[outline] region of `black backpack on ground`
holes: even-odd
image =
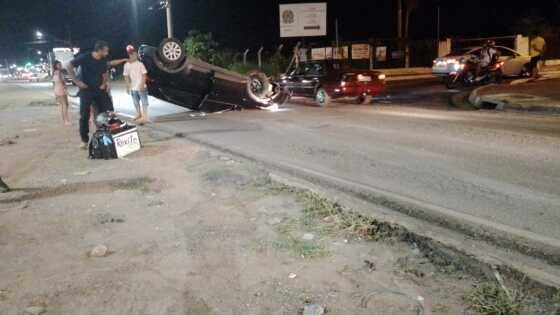
[[[105,160],[118,158],[112,136],[110,130],[106,129],[99,129],[94,133],[92,138],[89,144],[89,158],[92,159],[105,159]]]

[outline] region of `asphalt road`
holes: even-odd
[[[560,117],[485,111],[462,111],[449,107],[448,100],[451,93],[434,80],[390,83],[385,94],[375,99],[374,105],[337,104],[328,108],[320,108],[307,101],[297,100],[276,112],[256,111],[229,112],[198,117],[164,102],[152,100],[152,115],[156,125],[166,129],[187,134],[192,138],[272,163],[279,163],[305,169],[331,177],[381,190],[483,219],[556,239],[560,239],[560,126]],[[130,115],[134,115],[131,103],[121,87],[115,85],[113,92],[117,111]],[[37,84],[34,88],[47,90],[44,85]]]

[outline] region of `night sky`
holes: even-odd
[[[165,11],[147,9],[156,1],[150,0],[0,0],[0,60],[25,57],[30,50],[25,43],[33,40],[33,34],[37,29],[62,39],[68,39],[85,49],[91,47],[95,39],[105,39],[111,43],[114,57],[122,55],[126,43],[146,43],[157,44],[165,35]],[[223,46],[241,50],[245,47],[256,47],[262,45],[272,48],[280,43],[292,44],[292,41],[284,41],[279,38],[278,21],[278,3],[314,2],[309,1],[246,0],[174,0],[175,37],[183,38],[190,29],[212,32]],[[436,0],[420,0],[420,6],[411,17],[411,39],[432,39],[436,37],[436,6],[441,5],[441,24],[443,36],[490,36],[511,34],[511,27],[519,18],[532,12],[545,17],[553,24],[560,23],[560,0],[506,1],[473,0],[469,1]],[[366,40],[370,38],[388,38],[396,36],[396,2],[391,0],[328,0],[329,38],[306,38],[310,44],[334,40],[334,19],[339,18],[340,34],[342,40]]]

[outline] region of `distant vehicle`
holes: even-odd
[[[8,68],[0,68],[0,82],[3,81],[7,80],[11,78],[11,74]]]
[[[447,77],[450,73],[460,71],[464,64],[474,56],[480,56],[480,54],[482,47],[476,47],[472,48],[468,48],[456,53],[453,53],[445,57],[437,58],[434,62],[432,70],[433,75],[440,77]],[[529,65],[531,57],[529,56],[522,55],[509,48],[501,46],[496,46],[500,61],[504,62],[502,69],[503,75],[508,77],[523,76],[528,76],[530,73],[530,67]]]
[[[70,62],[75,56],[75,54],[80,50],[76,48],[53,48],[53,61],[55,60],[60,61],[63,67],[63,78],[67,85],[68,84],[72,84],[72,81],[68,74],[67,70],[66,70]]]
[[[143,45],[139,48],[139,58],[145,65],[148,71],[148,93],[155,97],[189,109],[195,111],[207,113],[246,108],[266,108],[284,103],[290,95],[281,90],[275,82],[271,82],[267,76],[259,72],[254,72],[246,76],[199,60],[186,55],[181,42],[175,39],[164,39],[158,47]]]
[[[25,71],[21,73],[21,79],[24,80],[31,82],[38,82],[42,81],[47,80],[49,76],[47,72],[31,71]]]
[[[319,106],[328,106],[333,99],[348,99],[360,104],[367,104],[371,102],[373,96],[380,94],[384,90],[385,84],[385,74],[375,71],[353,69],[347,65],[339,61],[333,60],[327,61],[318,61],[302,63],[297,66],[290,72],[282,76],[279,83],[281,87],[287,90],[294,96],[314,98],[316,102]]]

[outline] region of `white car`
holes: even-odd
[[[500,60],[504,62],[502,69],[505,76],[526,76],[529,72],[529,65],[531,57],[529,56],[522,55],[509,48],[501,46],[496,46],[496,48],[500,57]],[[476,47],[463,50],[463,53],[451,54],[447,56],[438,58],[434,60],[434,64],[432,70],[433,75],[438,76],[448,76],[449,73],[457,71],[461,69],[461,62],[469,58],[469,56],[480,56],[481,47]]]

